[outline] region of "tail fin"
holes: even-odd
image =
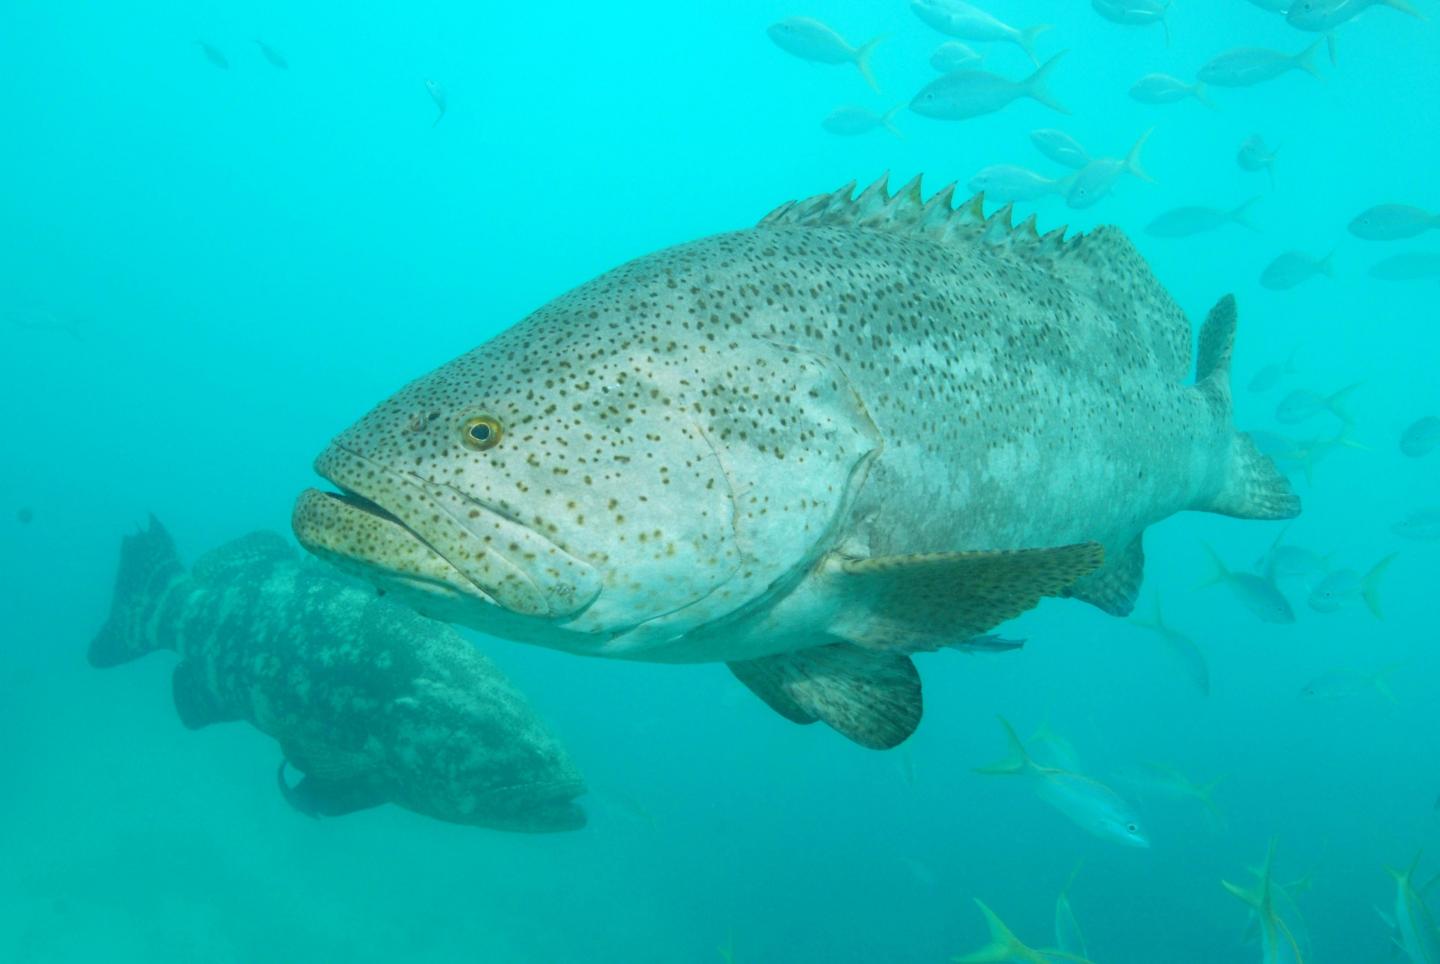
[[[1212,822],[1212,826],[1217,830],[1221,830],[1225,827],[1226,823],[1223,813],[1214,800],[1213,794],[1217,787],[1225,781],[1223,776],[1195,788],[1197,798],[1206,809]]]
[[[1269,457],[1261,453],[1247,434],[1235,430],[1232,436],[1228,463],[1219,492],[1197,507],[1203,510],[1246,519],[1287,519],[1299,514],[1300,503],[1289,482]],[[1212,309],[1201,330],[1197,349],[1196,388],[1209,399],[1217,414],[1228,425],[1231,420],[1230,370],[1237,319],[1235,299],[1227,295]]]
[[[1204,83],[1197,81],[1192,87],[1192,95],[1201,103],[1212,110],[1218,110],[1217,106],[1208,94],[1208,89]]]
[[[1040,62],[1035,52],[1035,42],[1039,35],[1052,29],[1053,25],[1049,24],[1038,24],[1019,32],[1016,42],[1030,58],[1034,64],[1038,66]]]
[[[977,768],[975,772],[987,775],[1012,775],[1028,773],[1038,768],[1012,726],[1004,717],[997,717],[1007,733],[1011,755],[1003,760],[985,767]]]
[[[1379,590],[1380,581],[1388,567],[1398,554],[1393,552],[1379,562],[1362,578],[1361,585],[1362,597],[1368,609],[1378,619],[1385,619],[1380,604]]]
[[[1362,386],[1363,382],[1356,382],[1333,393],[1325,399],[1325,405],[1333,414],[1347,424],[1354,424],[1354,419],[1344,405],[1355,391]]]
[[[1318,268],[1321,274],[1328,278],[1335,279],[1334,262],[1334,258],[1337,249],[1332,248],[1319,263]]]
[[[1249,211],[1262,197],[1254,196],[1228,212],[1228,219],[1234,223],[1258,232],[1260,230],[1249,218]]]
[[[1125,161],[1126,170],[1133,176],[1149,183],[1154,183],[1155,179],[1141,166],[1141,153],[1149,138],[1154,133],[1154,128],[1150,128],[1139,137],[1127,154]]]
[[[1325,37],[1317,40],[1304,50],[1294,56],[1294,62],[1296,67],[1320,79],[1324,79],[1314,62],[1314,55],[1321,45],[1327,42]]]
[[[1231,574],[1222,557],[1207,543],[1201,543],[1207,555],[1210,565],[1210,573],[1204,582],[1200,583],[1196,588],[1203,588],[1220,584],[1226,581]]]
[[[870,59],[876,46],[886,39],[888,35],[882,34],[871,39],[856,50],[853,57],[855,65],[869,86],[876,92],[880,92],[880,88],[871,68]]]
[[[880,121],[881,125],[889,132],[896,137],[902,140],[906,139],[904,134],[893,122],[896,115],[907,106],[903,102],[891,108],[882,115]]]
[[[108,667],[124,663],[164,646],[148,625],[155,606],[172,580],[184,572],[171,538],[153,514],[147,529],[122,539],[119,568],[109,618],[88,648],[88,661],[95,667]]]
[[[1053,56],[1042,65],[1028,78],[1022,84],[1026,95],[1040,103],[1063,114],[1070,114],[1069,110],[1053,98],[1047,87],[1050,75],[1056,65],[1068,52],[1063,50]]]

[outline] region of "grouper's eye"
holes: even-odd
[[[502,435],[502,426],[496,418],[486,415],[473,417],[465,422],[462,431],[462,441],[468,446],[474,449],[483,451],[492,448],[499,443]]]

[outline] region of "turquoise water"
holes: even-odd
[[[1420,0],[1430,23],[1378,8],[1336,31],[1337,60],[1251,88],[1210,90],[1215,104],[1139,105],[1125,91],[1152,70],[1188,77],[1215,53],[1244,44],[1297,52],[1315,40],[1244,0],[1182,1],[1168,16],[1171,32],[1109,23],[1084,4],[994,1],[988,9],[1011,24],[1056,23],[1037,43],[1042,58],[1067,48],[1051,87],[1069,117],[1027,100],[961,123],[897,114],[903,135],[832,136],[819,122],[844,104],[883,112],[938,76],[925,61],[942,40],[901,3],[508,6],[148,4],[140,11],[12,0],[0,12],[0,225],[0,394],[8,428],[0,484],[0,727],[7,749],[0,821],[0,958],[17,960],[720,961],[941,961],[985,943],[980,898],[1032,946],[1052,945],[1055,899],[1079,865],[1068,895],[1097,962],[1258,961],[1261,946],[1244,941],[1247,911],[1219,882],[1246,882],[1276,837],[1278,882],[1311,879],[1282,910],[1312,962],[1391,960],[1389,875],[1423,849],[1421,880],[1438,869],[1435,544],[1398,538],[1390,527],[1413,509],[1436,505],[1440,454],[1406,459],[1396,444],[1405,425],[1436,410],[1436,284],[1377,282],[1366,271],[1393,253],[1440,251],[1440,233],[1379,243],[1346,232],[1351,217],[1380,202],[1439,210],[1440,8]],[[1238,296],[1237,423],[1297,439],[1339,437],[1343,422],[1325,412],[1295,427],[1276,422],[1275,407],[1294,388],[1329,393],[1353,383],[1351,439],[1294,479],[1306,507],[1285,538],[1359,572],[1399,550],[1383,581],[1384,621],[1357,603],[1318,613],[1303,578],[1282,581],[1297,621],[1267,625],[1222,587],[1207,588],[1206,542],[1237,569],[1262,556],[1283,526],[1190,513],[1150,529],[1140,615],[1161,592],[1168,621],[1201,645],[1212,684],[1204,697],[1149,632],[1074,601],[1049,601],[1001,631],[1029,642],[1019,654],[922,656],[926,719],[902,748],[880,754],[778,718],[717,665],[661,666],[592,660],[476,636],[565,742],[590,783],[588,827],[572,835],[518,836],[437,823],[391,807],[315,822],[290,810],[274,788],[275,744],[243,724],[184,731],[170,704],[168,655],[101,673],[85,665],[84,649],[108,610],[118,542],[154,511],[188,557],[258,528],[282,530],[326,440],[405,382],[497,333],[552,297],[637,254],[754,222],[779,203],[891,171],[896,185],[923,170],[929,190],[1001,162],[1064,175],[1029,144],[1030,130],[1063,128],[1097,155],[1119,155],[1152,126],[1143,161],[1155,184],[1125,176],[1098,206],[1073,211],[1058,196],[1018,207],[1048,227],[1120,224],[1195,322],[1225,292]],[[1021,782],[972,772],[1006,755],[1001,713],[1026,737],[1045,723],[1073,742],[1082,770],[1134,802],[1152,846],[1128,849],[1084,833]],[[810,65],[773,45],[765,27],[796,14],[820,18],[856,44],[875,36],[876,94],[850,65]],[[1182,204],[1232,208],[1257,195],[1252,222],[1176,240],[1150,236],[1144,226]],[[1148,760],[1217,787],[1218,824],[1193,800],[1143,792],[1125,777]],[[1278,292],[1259,285],[1262,269],[1281,252],[1333,250],[1335,275]],[[1307,699],[1305,685],[1341,668],[1370,673],[1395,664],[1389,700],[1373,686]],[[1279,149],[1273,178],[1239,169],[1235,151],[1254,132]],[[1015,79],[1032,69],[1017,47],[976,43],[988,69]],[[1246,388],[1256,372],[1295,353],[1293,370],[1266,393]],[[284,52],[288,70],[266,63],[253,36]],[[443,84],[448,110],[437,116],[425,79]],[[223,51],[228,69],[209,63],[195,40]]]

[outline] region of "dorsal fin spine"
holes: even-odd
[[[879,231],[922,236],[942,244],[984,243],[994,245],[1027,245],[1040,254],[1061,255],[1075,252],[1083,235],[1065,238],[1065,227],[1040,235],[1033,213],[1018,225],[1013,225],[1013,204],[1007,204],[986,218],[983,191],[955,206],[955,183],[945,186],[927,199],[923,196],[921,176],[915,176],[892,194],[889,189],[888,171],[855,195],[855,180],[830,193],[781,205],[760,221],[761,226],[789,225],[812,227],[853,225]]]

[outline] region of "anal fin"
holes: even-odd
[[[902,653],[871,652],[842,642],[728,664],[736,677],[785,718],[798,723],[823,722],[857,744],[873,749],[889,749],[906,740],[918,725],[923,711],[920,678],[910,658]]]
[[[1093,572],[1079,578],[1062,594],[1091,604],[1109,614],[1123,617],[1131,613],[1135,605],[1143,579],[1144,561],[1143,532],[1136,535],[1123,551],[1107,556],[1105,564]]]
[[[831,562],[831,571],[839,578],[846,603],[829,633],[867,648],[903,653],[936,649],[980,635],[1036,606],[1042,597],[1062,595],[1082,577],[1100,568],[1105,560],[1103,547],[1095,542],[1048,548],[924,554]]]

